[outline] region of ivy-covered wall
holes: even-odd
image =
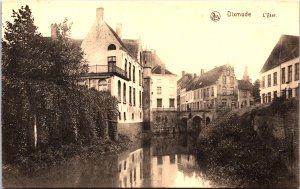
[[[117,103],[116,99],[106,92],[101,92],[94,90],[89,90],[77,85],[60,85],[50,81],[19,78],[2,78],[2,129],[3,161],[8,162],[14,162],[19,156],[26,156],[37,149],[43,149],[52,146],[59,148],[70,143],[89,144],[108,137],[115,140],[117,139],[117,126],[116,122],[117,118]]]

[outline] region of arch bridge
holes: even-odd
[[[197,132],[197,133],[201,132],[201,128],[202,129],[207,125],[214,119],[216,118],[216,111],[214,110],[191,110],[187,111],[180,111],[179,114],[179,125],[180,131],[185,132]]]

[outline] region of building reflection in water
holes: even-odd
[[[122,158],[122,154],[119,158],[118,164],[119,178],[119,183],[118,187],[141,187],[143,183],[143,149],[141,148],[139,149],[129,153],[127,156]]]
[[[210,182],[202,178],[200,170],[194,155],[189,154],[188,146],[184,140],[185,145],[180,145],[177,140],[160,137],[152,139],[149,144],[139,149],[119,155],[118,160],[119,182],[118,187],[210,187],[212,186]]]

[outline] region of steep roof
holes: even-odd
[[[128,39],[124,39],[122,40],[124,44],[128,50],[131,55],[135,58],[137,59],[138,58],[139,48],[139,40]]]
[[[238,80],[238,89],[243,90],[252,90],[253,86],[253,85],[250,81],[246,80]]]
[[[221,65],[223,66],[216,67],[209,71],[204,73],[199,77],[199,76],[191,82],[194,82],[188,86],[187,87],[187,91],[189,90],[193,90],[204,87],[212,85],[216,83],[216,82],[219,78],[223,71],[223,70],[227,68],[227,65]]]
[[[264,65],[261,70],[260,72],[262,73],[267,71],[273,68],[278,66],[283,63],[292,59],[299,57],[299,36],[283,35],[281,37],[274,48],[273,49]]]
[[[162,74],[162,67],[164,66],[160,65],[157,65],[153,67],[151,71],[153,72],[151,73],[158,74]],[[174,74],[165,68],[165,72],[164,75],[165,74]]]
[[[177,87],[178,85],[181,89],[186,88],[187,85],[189,84],[193,77],[192,74],[188,73],[186,74],[184,74],[177,82]]]
[[[114,30],[106,23],[105,23],[114,36],[120,44],[122,48],[123,49],[129,53],[129,51],[123,42]]]

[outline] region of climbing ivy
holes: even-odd
[[[113,97],[107,92],[101,92],[94,90],[89,90],[82,86],[78,86],[77,83],[80,79],[80,75],[87,72],[87,67],[86,62],[83,57],[83,53],[80,47],[76,46],[69,37],[70,27],[66,19],[62,24],[57,25],[57,34],[58,38],[53,40],[42,36],[37,30],[29,6],[22,7],[17,11],[13,11],[14,22],[6,22],[4,37],[2,44],[2,67],[3,71],[2,82],[2,120],[3,162],[18,163],[22,164],[31,154],[39,150],[46,151],[49,147],[58,149],[65,145],[72,144],[80,145],[93,143],[105,138],[106,134],[100,134],[106,129],[102,129],[108,124],[102,118],[109,117],[116,120],[117,100]]]

